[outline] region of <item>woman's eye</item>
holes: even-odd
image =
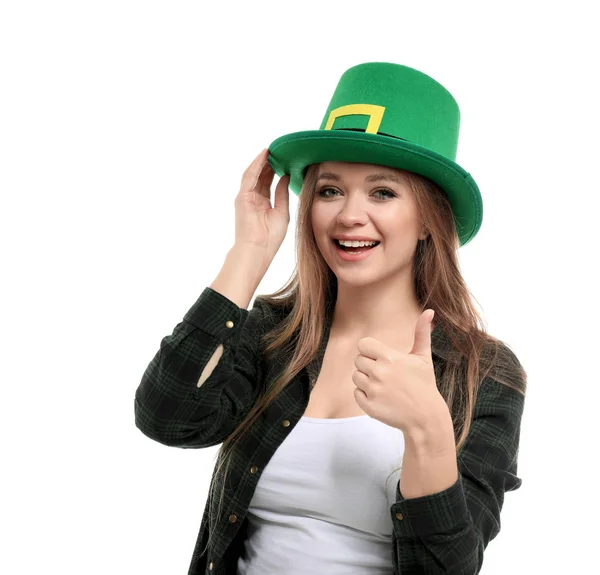
[[[319,191],[318,195],[322,197],[330,197],[332,196],[325,193],[329,191],[333,192],[337,192],[339,191],[333,188],[323,188]],[[392,191],[388,189],[382,188],[375,191],[374,194],[384,193],[387,194],[392,197],[396,197],[396,194]]]
[[[392,197],[396,197],[396,194],[390,190],[388,189],[377,189],[375,193],[379,192],[383,192],[388,194]]]
[[[319,191],[319,196],[324,197],[330,197],[326,195],[325,192],[330,191],[336,192],[338,190],[336,190],[332,188],[324,188]]]

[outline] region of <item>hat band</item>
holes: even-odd
[[[365,132],[376,134],[381,124],[384,112],[385,112],[385,107],[377,105],[367,104],[352,104],[348,105],[342,106],[331,111],[326,124],[324,130],[331,130],[336,119],[340,117],[352,115],[365,115],[369,117],[369,121]]]
[[[365,129],[359,128],[336,128],[332,130],[329,131],[354,131],[362,133],[366,133]],[[379,135],[404,141],[410,141],[405,138],[401,138],[401,137],[390,134],[387,134],[383,132],[377,132],[377,135]]]

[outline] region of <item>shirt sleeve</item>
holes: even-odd
[[[393,526],[393,551],[394,573],[403,575],[420,573],[435,574],[475,575],[481,571],[485,547],[500,531],[500,516],[505,492],[518,489],[523,482],[517,475],[517,460],[521,421],[524,405],[524,395],[492,379],[485,379],[480,388],[468,436],[457,457],[459,476],[455,484],[442,492],[405,500],[397,486],[396,503],[391,506]]]
[[[259,338],[262,333],[264,315],[263,304],[256,300],[251,311],[241,308],[217,291],[207,287],[171,334],[162,339],[159,349],[145,371],[135,394],[134,409],[136,426],[148,437],[164,445],[186,448],[204,448],[222,443],[247,414],[258,396],[262,368],[258,350]],[[199,388],[197,384],[204,368],[221,343],[224,347],[223,354],[207,380]]]

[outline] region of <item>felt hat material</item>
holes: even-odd
[[[361,64],[347,70],[340,79],[318,130],[301,131],[285,135],[274,140],[269,147],[269,162],[277,176],[290,175],[290,188],[296,195],[300,193],[306,169],[309,165],[326,161],[356,162],[381,165],[410,171],[428,178],[441,187],[447,195],[452,207],[461,247],[472,240],[480,229],[483,215],[482,199],[477,185],[471,175],[455,162],[459,136],[460,114],[456,101],[442,85],[424,73],[409,67],[392,63],[374,62]]]

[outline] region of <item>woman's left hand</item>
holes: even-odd
[[[434,312],[429,309],[422,313],[416,325],[414,343],[411,351],[407,354],[391,347],[372,337],[366,337],[359,340],[355,363],[357,370],[351,375],[356,388],[354,392],[355,399],[360,408],[368,415],[388,425],[406,432],[423,429],[431,419],[449,413],[447,405],[437,387],[431,349],[431,328]]]

